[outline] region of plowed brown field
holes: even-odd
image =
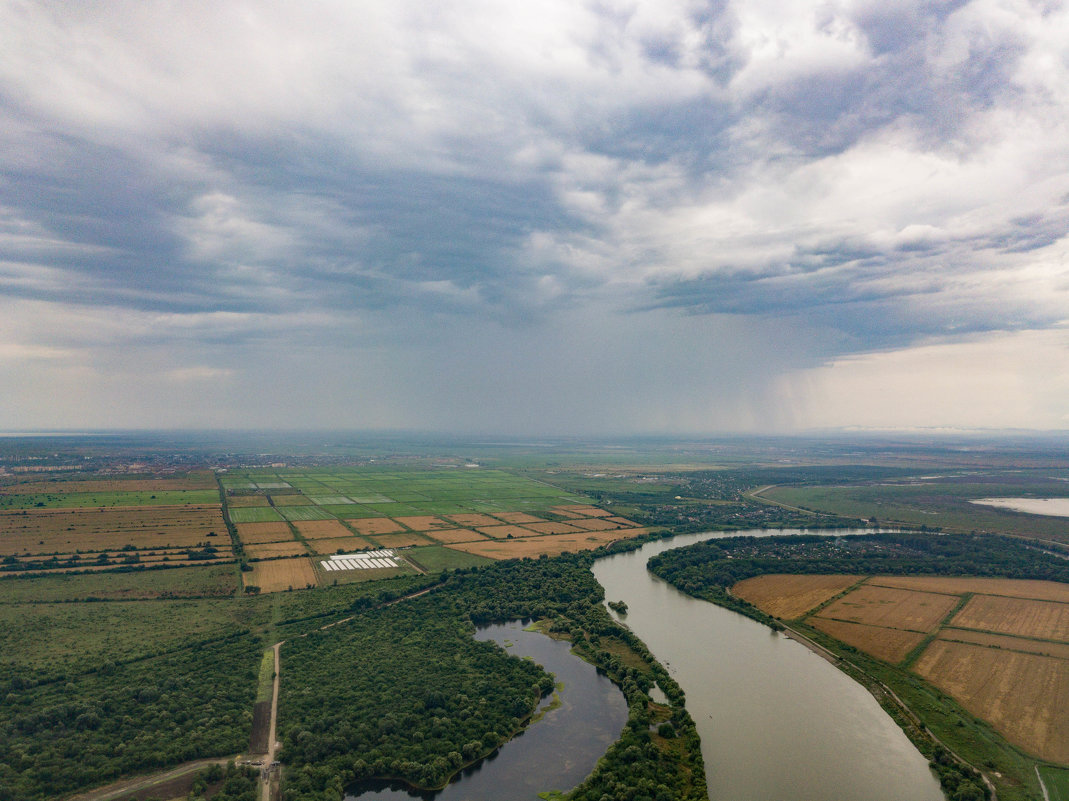
[[[733,594],[753,604],[766,613],[787,620],[798,618],[858,582],[862,577],[850,575],[787,575],[778,574],[753,577],[738,583],[731,588]]]
[[[953,626],[1028,637],[1069,641],[1069,604],[993,596],[976,595],[972,598],[951,622]]]
[[[916,672],[931,683],[952,695],[973,714],[989,721],[1012,742],[1025,750],[1042,758],[1061,763],[1069,763],[1069,661],[973,645],[936,640],[925,651],[915,665]]]
[[[955,596],[863,585],[844,597],[835,601],[820,611],[819,616],[824,618],[844,620],[857,623],[926,632],[933,631],[960,600]]]

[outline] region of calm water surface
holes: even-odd
[[[532,725],[520,736],[505,744],[495,755],[462,774],[456,781],[437,793],[420,793],[399,785],[369,784],[351,788],[347,798],[362,801],[410,801],[413,797],[440,801],[539,801],[537,793],[549,790],[567,790],[577,785],[592,772],[598,760],[619,736],[627,720],[626,700],[618,688],[592,666],[570,653],[570,644],[532,631],[524,631],[520,621],[480,628],[475,635],[479,640],[491,640],[506,647],[511,655],[531,658],[555,676],[557,683],[564,686],[559,693],[561,705],[547,712],[543,719]]]
[[[1028,498],[985,498],[972,501],[973,503],[1001,508],[1032,514],[1052,516],[1069,517],[1069,498],[1048,498],[1044,499]]]
[[[686,692],[687,706],[700,732],[711,801],[942,801],[943,796],[927,762],[866,690],[805,647],[741,615],[684,595],[646,571],[646,561],[656,553],[714,537],[803,533],[796,531],[757,531],[688,535],[648,544],[638,551],[599,559],[593,569],[609,600],[625,600],[630,612],[621,618],[641,637]],[[844,534],[840,531],[806,533]]]

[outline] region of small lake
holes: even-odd
[[[520,621],[480,628],[476,633],[476,639],[496,642],[514,656],[532,659],[554,675],[557,683],[564,686],[559,692],[560,705],[503,746],[493,755],[462,772],[453,783],[438,792],[420,792],[400,783],[368,782],[351,787],[346,798],[362,801],[410,801],[413,797],[438,801],[539,801],[537,793],[549,790],[568,790],[577,785],[592,772],[598,760],[618,738],[626,722],[628,713],[626,701],[619,689],[593,666],[570,653],[570,644],[524,628]],[[551,703],[551,697],[543,700],[543,709]]]
[[[1031,514],[1064,517],[1069,517],[1069,498],[984,498],[971,501],[972,503],[1006,509]]]
[[[593,569],[609,600],[625,600],[629,614],[620,617],[650,648],[686,693],[687,706],[700,734],[711,801],[943,801],[944,797],[926,761],[868,691],[806,647],[746,617],[682,593],[647,571],[646,562],[656,553],[711,538],[740,535],[869,533],[865,531],[747,531],[686,535],[647,544],[637,551],[598,559]]]

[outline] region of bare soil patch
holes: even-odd
[[[435,516],[407,516],[392,518],[397,522],[414,531],[428,531],[442,529],[450,529],[455,527],[455,524],[449,521],[443,520]]]
[[[285,522],[261,522],[257,523],[240,523],[235,525],[240,540],[246,544],[254,543],[279,542],[293,539],[293,533]]]
[[[978,629],[997,633],[1056,640],[1069,641],[1069,604],[1044,601],[994,596],[978,595],[972,598],[950,623],[955,627]]]
[[[401,532],[405,530],[402,525],[389,518],[358,518],[350,521],[350,525],[363,535],[373,535]]]
[[[405,532],[396,534],[376,535],[375,538],[382,547],[391,548],[398,548],[419,545],[428,545],[434,543],[431,539],[415,532]]]
[[[336,520],[312,520],[310,521],[296,521],[294,525],[303,537],[309,540],[324,538],[347,537],[353,536],[352,531],[343,524]]]
[[[995,595],[1069,603],[1069,584],[1047,581],[991,578],[921,577],[900,577],[874,576],[866,583],[883,586],[960,595],[969,592],[978,594]]]
[[[271,710],[271,701],[261,701],[254,704],[249,750],[250,754],[268,754]]]
[[[811,610],[842,592],[860,580],[861,576],[845,575],[787,575],[769,574],[746,579],[734,585],[731,589],[733,594],[755,605],[767,614],[787,620],[799,618]]]
[[[1040,640],[945,627],[940,631],[938,638],[943,640],[961,642],[984,646],[1044,655],[1056,658],[1069,660],[1069,644],[1061,643],[1054,643]]]
[[[307,554],[307,550],[303,543],[293,540],[286,542],[270,543],[247,545],[245,550],[250,557],[256,559],[271,558],[283,556],[295,556]]]
[[[990,722],[1012,742],[1026,751],[1042,758],[1063,764],[1069,762],[1069,661],[1049,657],[935,639],[915,664],[915,671],[929,682],[952,695],[971,713]]]
[[[376,547],[364,539],[355,536],[324,538],[307,541],[317,554],[333,554],[341,551],[346,553],[370,549]]]
[[[466,529],[452,529],[448,530],[438,530],[426,533],[428,536],[441,543],[446,544],[485,540],[485,536],[474,531]]]
[[[305,557],[264,561],[250,563],[254,570],[242,574],[246,585],[259,586],[262,593],[299,589],[317,585],[317,576],[309,558]]]
[[[814,617],[809,622],[814,627],[843,642],[890,663],[899,663],[924,640],[925,634],[918,632],[887,628]]]
[[[844,620],[850,622],[927,632],[933,631],[958,602],[958,598],[954,596],[867,585],[866,584],[835,601],[819,613],[820,618]]]

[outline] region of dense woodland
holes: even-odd
[[[494,645],[473,640],[475,624],[529,618],[549,618],[554,631],[573,640],[579,653],[605,669],[629,699],[630,716],[624,732],[589,779],[569,797],[577,799],[618,799],[657,801],[705,797],[704,775],[696,733],[682,705],[682,693],[627,630],[617,625],[601,605],[603,592],[589,571],[590,553],[555,558],[504,562],[484,568],[456,571],[442,589],[399,606],[376,610],[343,627],[335,627],[285,645],[280,726],[287,772],[285,801],[338,800],[349,782],[371,776],[400,778],[423,788],[442,786],[459,768],[492,752],[520,727],[542,696],[552,690],[552,678],[530,662],[513,658]],[[651,701],[647,693],[656,679],[674,702],[664,713],[671,739],[651,731]],[[608,640],[631,656],[631,665],[603,646]]]

